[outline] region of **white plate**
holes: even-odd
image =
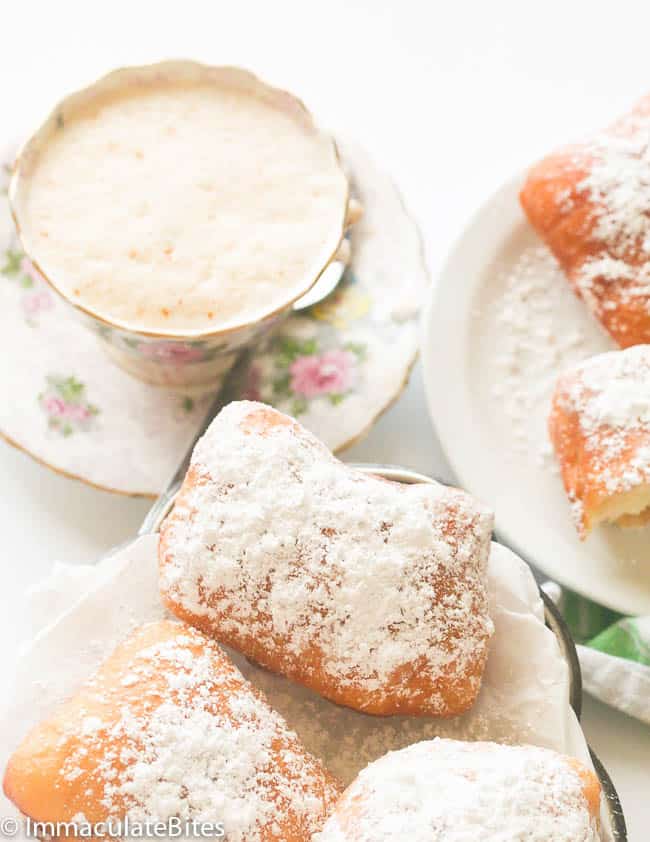
[[[553,579],[600,603],[627,614],[650,613],[650,528],[625,530],[612,526],[598,527],[584,543],[580,541],[571,520],[569,507],[547,438],[546,425],[550,395],[559,372],[569,364],[614,347],[572,292],[560,269],[526,221],[518,201],[521,176],[504,186],[475,214],[449,256],[424,314],[422,342],[423,368],[429,408],[440,440],[460,485],[495,508],[498,537]]]

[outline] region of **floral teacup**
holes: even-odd
[[[64,131],[72,109],[87,104],[99,93],[111,93],[121,86],[149,79],[171,78],[182,81],[218,78],[235,79],[236,84],[247,86],[268,100],[311,121],[311,117],[302,104],[288,93],[271,88],[245,71],[235,68],[210,68],[191,62],[176,61],[115,71],[89,87],[63,100],[23,148],[17,159],[9,190],[11,208],[31,275],[44,281],[66,301],[70,308],[103,342],[111,358],[131,374],[150,383],[172,387],[217,386],[244,347],[256,343],[281,320],[291,313],[294,303],[306,294],[335,259],[341,260],[341,249],[345,244],[345,230],[354,220],[356,209],[347,196],[340,210],[340,232],[337,224],[326,244],[328,257],[302,286],[287,293],[286,299],[269,311],[262,310],[249,319],[244,313],[241,320],[220,328],[185,330],[142,329],[100,312],[77,299],[39,262],[25,226],[21,226],[21,214],[30,172],[39,153],[56,132]],[[35,298],[28,304],[35,309],[45,306],[45,300]]]

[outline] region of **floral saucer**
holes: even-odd
[[[0,389],[11,398],[0,405],[0,436],[54,470],[101,488],[129,495],[157,496],[195,434],[212,396],[152,386],[135,379],[111,362],[95,336],[73,318],[35,272],[18,245],[6,198],[9,165],[0,173],[0,335],[6,351],[0,357]],[[392,182],[355,146],[339,140],[342,157],[364,209],[364,216],[351,233],[352,259],[340,284],[328,298],[287,320],[256,350],[237,384],[240,396],[264,401],[297,418],[336,451],[361,437],[402,391],[418,350],[418,311],[428,280],[418,229],[408,215]]]

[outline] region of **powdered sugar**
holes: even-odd
[[[101,800],[107,816],[139,822],[165,822],[171,817],[202,822],[223,822],[229,841],[250,842],[269,839],[268,830],[290,810],[307,836],[321,825],[327,806],[336,796],[336,788],[324,778],[318,763],[305,756],[286,724],[245,682],[217,645],[185,626],[163,623],[162,628],[176,630],[171,637],[137,650],[117,683],[114,674],[101,671],[88,685],[90,703],[103,709],[106,721],[95,715],[82,720],[81,739],[71,735],[70,750],[59,773],[65,781],[102,781]],[[144,627],[135,634],[146,639],[154,626]],[[95,768],[88,766],[89,753],[100,757]],[[124,693],[124,686],[138,685],[133,694]],[[283,769],[277,764],[281,752]]]
[[[597,430],[604,425],[628,430],[650,428],[650,346],[636,346],[624,351],[612,352],[589,359],[575,370],[577,381],[566,397],[569,408],[580,413],[580,420],[583,430],[588,434]]]
[[[401,487],[352,471],[337,461],[316,439],[280,414],[259,404],[240,402],[223,409],[195,450],[192,463],[197,475],[164,529],[163,542],[167,548],[161,570],[161,588],[166,597],[197,617],[214,621],[214,632],[227,641],[263,640],[283,662],[282,671],[291,676],[304,667],[304,654],[315,645],[323,654],[321,667],[332,683],[407,698],[414,690],[406,685],[415,668],[422,681],[455,680],[470,675],[473,692],[478,690],[477,662],[482,661],[492,626],[487,614],[485,575],[492,516],[463,493],[429,485]],[[243,427],[259,412],[273,413],[274,427],[263,432],[247,432]],[[437,693],[422,702],[430,713],[444,710],[444,699]],[[403,685],[395,681],[396,670],[407,666]]]
[[[650,121],[645,114],[633,112],[617,126],[598,135],[586,145],[577,167],[588,161],[588,173],[577,185],[577,194],[586,196],[589,202],[591,225],[588,238],[600,244],[601,252],[586,257],[573,274],[575,282],[586,302],[595,313],[617,309],[616,298],[628,302],[633,300],[650,314]],[[610,298],[601,290],[596,290],[595,283],[616,284],[615,298]],[[616,320],[615,329],[622,336],[625,332],[625,320]]]
[[[599,279],[609,282],[615,282],[621,280],[629,280],[631,271],[633,271],[636,285],[628,289],[635,290],[640,294],[647,291],[647,286],[650,282],[650,263],[637,266],[632,270],[625,260],[605,254],[595,258],[588,259],[581,267],[580,274],[581,293],[590,290],[595,279]],[[615,306],[613,302],[605,302],[601,305],[605,308]]]
[[[315,839],[319,842],[392,842],[396,839],[407,839],[411,842],[530,842],[595,842],[599,839],[596,820],[591,816],[580,776],[565,758],[545,749],[530,747],[508,747],[490,743],[461,743],[444,740],[416,744],[385,756],[362,771],[340,801],[336,811]]]
[[[617,258],[606,255],[586,259],[574,275],[576,286],[586,304],[597,317],[609,316],[609,327],[616,329],[616,337],[626,337],[630,329],[627,316],[618,312],[621,304],[629,304],[634,301],[634,311],[650,314],[650,262],[632,265],[622,258]],[[629,340],[622,342],[619,338],[618,343],[626,347],[631,344]]]
[[[587,145],[587,152],[591,161],[588,175],[578,184],[578,190],[587,192],[593,205],[596,223],[592,235],[607,244],[611,256],[622,257],[631,250],[638,251],[650,256],[650,121],[646,118],[627,122],[629,133],[610,131],[599,135]]]
[[[599,452],[595,467],[606,486],[612,493],[629,489],[646,480],[650,466],[644,446],[638,443],[633,453],[627,453],[629,432],[650,419],[650,378],[645,361],[648,357],[647,346],[639,346],[620,352],[599,353],[611,345],[585,316],[567,286],[557,262],[546,247],[525,248],[498,281],[501,289],[492,318],[500,333],[492,339],[490,351],[494,359],[492,397],[509,422],[508,431],[513,448],[524,458],[554,472],[559,470],[547,430],[552,398],[561,376],[567,371],[573,384],[564,402],[566,408],[579,410],[588,448]],[[570,492],[569,499],[573,521],[583,523],[583,502]],[[628,455],[624,465],[619,458],[624,450]],[[612,262],[612,258],[603,258],[601,263]]]
[[[566,312],[580,316],[578,304],[568,289],[561,269],[549,250],[542,246],[534,246],[523,250],[514,264],[503,270],[499,279],[500,292],[492,318],[499,333],[490,337],[488,352],[494,361],[494,374],[491,378],[491,396],[510,421],[508,429],[511,447],[521,454],[533,458],[538,465],[552,468],[554,464],[546,426],[551,397],[559,372],[571,364],[582,361],[589,353],[602,348],[603,341],[598,330],[583,318],[563,319]],[[482,321],[484,314],[482,310],[476,317]]]
[[[566,373],[558,386],[558,399],[562,410],[577,413],[587,452],[594,453],[597,459],[596,468],[609,493],[618,493],[650,481],[650,346],[642,345],[625,350],[599,355],[590,359]]]
[[[529,220],[559,260],[570,282],[592,313],[621,348],[650,341],[650,99],[646,97],[627,115],[604,131],[591,136],[584,142],[558,150],[533,167],[521,190],[520,200]]]

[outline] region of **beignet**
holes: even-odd
[[[606,130],[583,143],[566,147],[544,159],[531,169],[520,195],[521,203],[530,222],[555,255],[573,287],[605,329],[620,347],[650,342],[650,97],[646,95],[632,111]]]
[[[600,787],[596,776],[578,762],[546,749],[529,746],[508,746],[485,742],[463,742],[436,738],[387,754],[364,769],[345,792],[315,842],[470,842],[598,842]]]
[[[493,515],[464,493],[435,484],[405,485],[366,475],[341,463],[314,436],[290,418],[263,404],[239,401],[222,410],[198,444],[174,509],[163,524],[159,548],[161,592],[168,609],[270,670],[281,673],[337,703],[373,714],[455,715],[471,707],[479,690],[492,628],[487,606],[486,571]]]
[[[549,421],[549,433],[559,463],[564,484],[580,536],[584,539],[597,523],[607,521],[623,526],[638,526],[650,521],[650,346],[642,345],[622,351],[615,351],[596,356],[566,372],[559,380],[554,393]]]
[[[307,842],[321,825],[340,792],[338,786],[317,760],[308,755],[281,717],[270,708],[262,695],[244,679],[219,646],[196,630],[176,622],[162,621],[141,626],[115,651],[86,685],[46,720],[35,727],[10,758],[4,777],[4,791],[23,813],[37,821],[99,821],[166,822],[170,817],[222,824],[230,842]]]

